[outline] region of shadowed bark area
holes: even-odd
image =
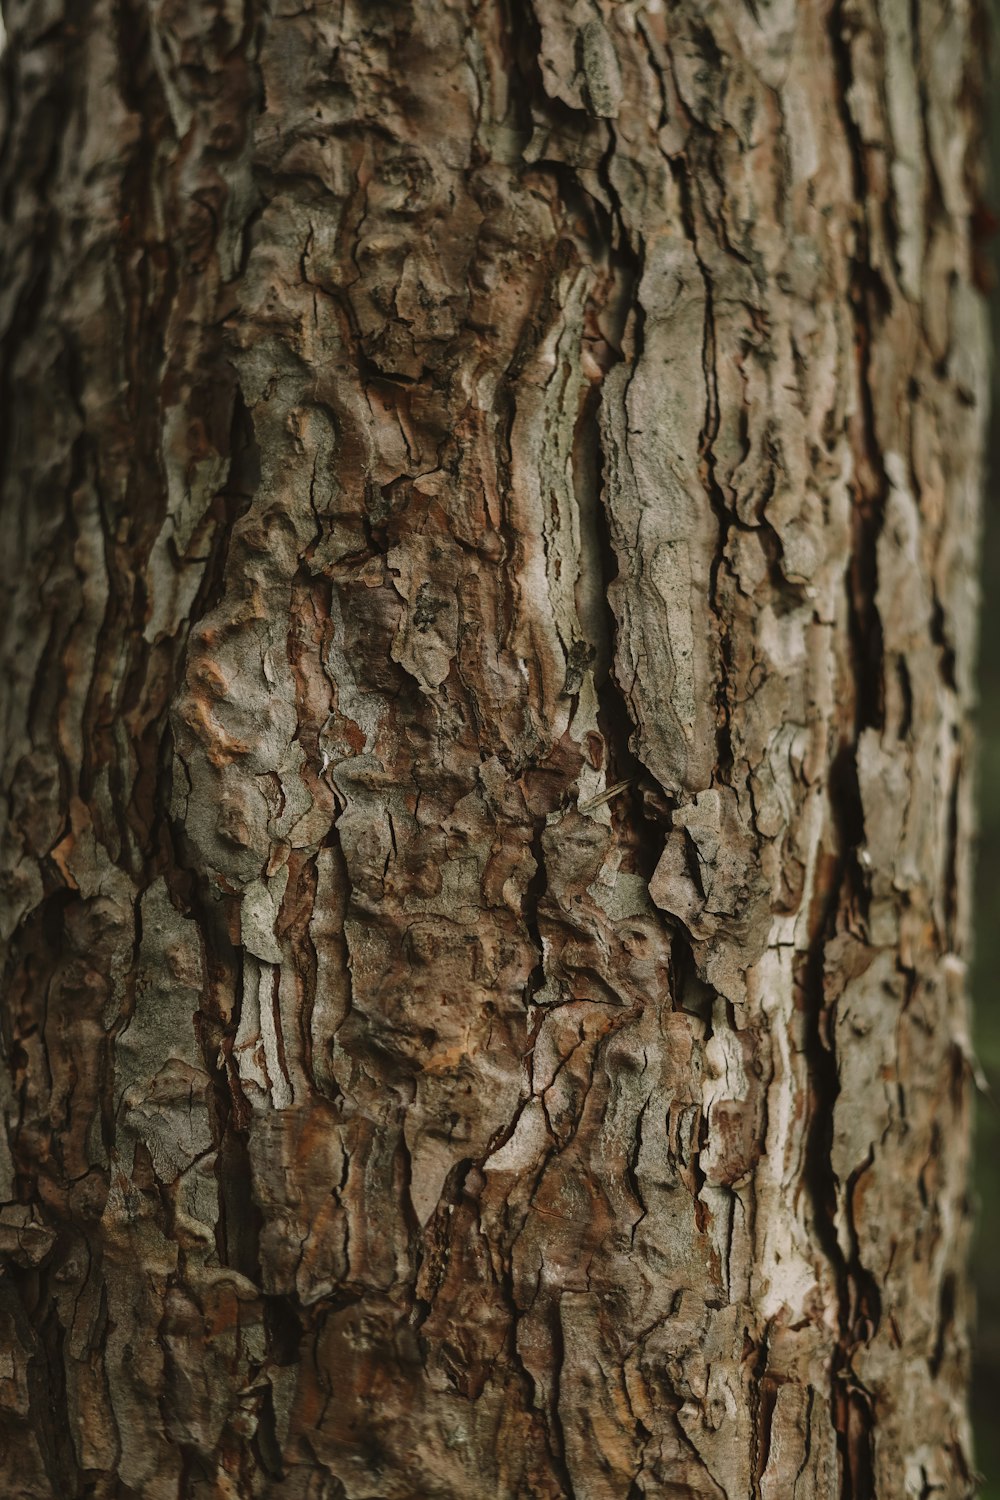
[[[969,733],[985,332],[971,244],[979,40],[965,0],[675,0],[346,0],[288,9],[197,0],[22,0],[10,6],[2,73],[0,387],[4,627],[2,918],[6,947],[0,1172],[0,1474],[17,1500],[889,1500],[974,1493],[965,1406]]]

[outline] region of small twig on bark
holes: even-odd
[[[630,780],[626,779],[612,786],[598,796],[578,805],[578,812],[583,813],[589,812],[607,803],[631,785]]]

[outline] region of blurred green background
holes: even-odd
[[[980,1500],[1000,1500],[1000,1242],[1000,922],[1000,655],[993,636],[1000,623],[1000,248],[995,234],[988,247],[992,266],[993,393],[984,496],[980,686],[979,841],[976,892],[976,922],[973,990],[976,1049],[992,1095],[977,1098],[976,1178],[979,1218],[974,1244],[974,1270],[977,1304],[974,1345],[973,1407],[977,1467],[983,1476]],[[988,158],[987,202],[996,215],[1000,204],[1000,0],[987,0],[990,40],[989,84],[985,93]]]

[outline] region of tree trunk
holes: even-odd
[[[3,436],[5,648],[3,914],[8,946],[1,1085],[10,1148],[0,1156],[0,1459],[6,1496],[162,1500],[684,1500],[878,1500],[973,1493],[966,1413],[968,738],[985,338],[974,264],[978,35],[964,0],[413,0],[242,7],[213,0],[11,0],[3,66]]]

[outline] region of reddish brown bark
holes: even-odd
[[[586,1500],[971,1495],[965,1400],[967,765],[984,356],[969,244],[976,46],[966,6],[940,3],[376,3],[240,10],[197,0],[30,2],[10,15],[4,74],[3,466],[6,620],[3,1099],[10,1145],[0,1160],[0,1467],[12,1495],[187,1500],[558,1497]]]

